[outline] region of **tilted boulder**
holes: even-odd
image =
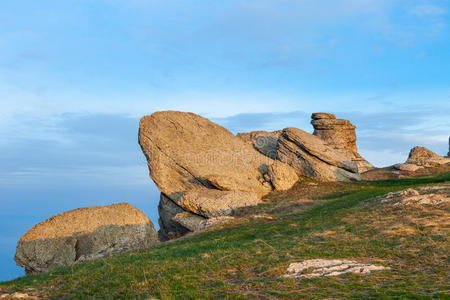
[[[333,148],[339,152],[348,160],[357,164],[359,173],[361,173],[373,168],[375,167],[369,163],[359,154],[357,149],[355,127],[350,121],[342,119],[336,119],[335,114],[323,113],[313,113],[311,123],[314,128],[314,135],[320,138]]]
[[[356,164],[350,161],[342,154],[331,147],[321,139],[302,130],[295,128],[285,128],[279,138],[278,147],[278,156],[279,160],[289,165],[296,170],[297,175],[310,177],[322,181],[356,181],[361,180]]]
[[[200,187],[221,190],[239,190],[254,193],[260,198],[271,191],[271,186],[260,181],[264,177],[260,170],[271,162],[263,155],[259,153],[250,145],[244,142],[222,127],[200,116],[190,113],[168,111],[155,113],[150,116],[143,117],[140,122],[139,141],[143,151],[147,158],[151,177],[161,192],[174,201],[180,193]]]
[[[138,209],[126,203],[112,205],[80,208],[56,215],[34,226],[22,236],[18,243],[14,260],[18,265],[24,267],[27,274],[46,272],[56,267],[67,266],[77,263],[132,250],[144,248],[158,242],[157,233],[150,219]]]

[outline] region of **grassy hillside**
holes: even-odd
[[[10,282],[0,283],[1,288],[39,294],[47,297],[88,299],[135,298],[187,299],[210,298],[228,298],[232,299],[251,298],[267,299],[276,298],[338,298],[405,297],[410,298],[449,297],[449,231],[444,222],[448,212],[437,209],[401,209],[381,204],[377,197],[388,192],[416,186],[450,181],[450,173],[436,177],[377,181],[354,184],[316,185],[310,182],[296,187],[291,191],[270,196],[266,203],[255,209],[238,212],[243,216],[249,213],[264,213],[273,216],[260,218],[189,236],[142,251],[58,269],[46,274],[23,277]],[[374,262],[392,269],[363,276],[350,274],[343,276],[300,280],[279,278],[284,274],[289,263],[314,258],[345,258],[365,262]]]

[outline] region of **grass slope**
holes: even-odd
[[[397,209],[379,204],[376,197],[388,192],[416,186],[450,181],[450,173],[436,177],[426,178],[386,180],[347,185],[319,198],[327,200],[303,209],[278,215],[272,220],[262,219],[197,234],[137,252],[54,270],[50,273],[23,277],[13,281],[0,283],[1,288],[20,291],[32,287],[43,296],[59,298],[100,299],[137,299],[154,297],[164,299],[227,298],[231,299],[254,298],[262,299],[283,298],[388,298],[449,298],[449,253],[448,228],[428,226],[424,221],[439,217],[440,211],[408,210]],[[296,280],[280,278],[290,263],[313,258],[343,258],[391,266],[391,270],[379,272],[364,276],[349,274],[337,277]],[[286,196],[279,195],[285,200]]]

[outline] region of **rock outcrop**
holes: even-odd
[[[275,160],[259,152],[249,143],[235,136],[226,129],[200,116],[190,113],[168,111],[156,113],[142,118],[140,123],[139,142],[147,159],[151,177],[161,192],[160,214],[161,238],[169,238],[181,235],[191,230],[186,227],[188,215],[191,229],[196,226],[191,222],[195,219],[200,223],[201,219],[226,215],[241,207],[257,205],[262,197],[273,190],[268,173],[269,167]],[[195,218],[191,215],[200,216]]]
[[[361,180],[356,163],[347,160],[345,156],[331,147],[321,139],[302,130],[295,128],[285,128],[279,138],[278,147],[278,156],[279,160],[289,165],[296,170],[297,175],[310,177],[320,181],[356,181]]]
[[[407,160],[405,163],[393,165],[395,169],[402,171],[414,172],[422,168],[428,168],[437,167],[443,165],[450,164],[450,158],[440,156],[426,148],[417,146],[411,149]]]
[[[357,164],[359,173],[361,173],[373,168],[375,167],[368,162],[359,154],[357,149],[355,127],[350,121],[342,119],[336,119],[335,114],[323,113],[313,113],[311,123],[314,128],[314,135],[320,138],[333,148],[339,152],[349,160]]]
[[[354,139],[347,143],[337,143],[346,136],[335,128],[336,136],[324,132],[321,138],[294,128],[271,132],[258,131],[234,135],[226,129],[200,116],[190,113],[171,111],[164,111],[143,117],[140,122],[139,142],[148,162],[150,176],[161,192],[161,198],[159,206],[160,218],[160,236],[162,240],[171,239],[202,227],[207,219],[226,216],[243,207],[256,205],[261,202],[262,197],[275,190],[288,190],[299,180],[299,176],[307,176],[320,181],[347,181],[360,180],[357,166],[353,161],[358,161],[356,146]],[[345,147],[350,145],[351,149],[347,151]]]
[[[114,254],[147,247],[157,242],[157,233],[151,221],[138,209],[127,203],[121,203],[107,206],[87,207],[73,210],[54,216],[34,226],[22,236],[18,243],[14,260],[18,265],[24,267],[27,274],[46,272],[56,267],[65,266]]]

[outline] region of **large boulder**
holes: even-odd
[[[143,117],[140,122],[139,141],[143,151],[147,158],[151,177],[161,192],[174,201],[179,193],[201,187],[222,190],[239,190],[254,193],[260,198],[271,191],[270,185],[266,185],[261,182],[263,175],[260,170],[271,163],[267,157],[259,153],[251,146],[235,136],[226,129],[200,116],[190,113],[169,111],[155,113],[150,116]]]
[[[19,239],[14,260],[18,265],[24,267],[27,274],[46,272],[56,267],[65,266],[114,254],[147,247],[158,242],[157,233],[150,219],[138,209],[127,203],[121,203],[107,206],[87,207],[73,210],[53,216],[45,221],[34,226]]]
[[[311,123],[314,128],[314,135],[320,138],[346,158],[348,160],[357,164],[359,173],[375,168],[359,154],[356,143],[356,136],[355,129],[356,127],[347,120],[341,119],[336,119],[335,114],[323,113],[313,113]]]
[[[285,128],[279,138],[278,147],[278,156],[279,160],[289,165],[296,170],[297,175],[310,177],[320,181],[356,181],[361,180],[357,165],[339,152],[330,146],[321,139],[304,131],[297,128]]]

